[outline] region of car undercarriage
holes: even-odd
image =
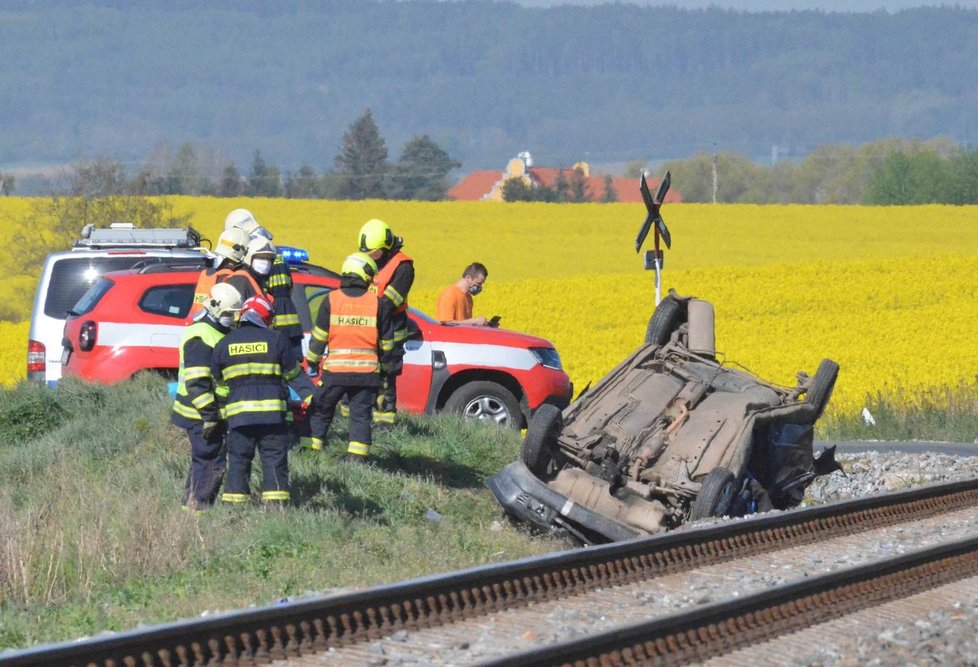
[[[647,329],[646,342],[563,411],[544,405],[532,418],[522,445],[520,458],[486,482],[507,513],[536,527],[565,534],[581,544],[615,541],[676,528],[691,520],[797,506],[814,477],[838,469],[832,449],[816,458],[813,451],[813,427],[829,402],[839,365],[825,358],[814,375],[799,372],[796,387],[780,387],[718,360],[714,342],[714,311],[711,303],[671,292],[655,309]]]

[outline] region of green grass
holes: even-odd
[[[0,393],[0,648],[21,647],[191,617],[210,611],[225,611],[338,589],[361,587],[564,549],[569,545],[531,534],[505,521],[483,480],[516,457],[519,439],[514,432],[462,424],[453,418],[406,418],[392,431],[375,437],[376,466],[367,468],[342,462],[346,421],[338,419],[324,453],[297,451],[290,458],[294,500],[284,511],[264,511],[260,506],[220,507],[199,515],[182,510],[179,499],[190,456],[184,432],[169,426],[169,403],[160,380],[148,377],[108,388],[64,380],[55,391],[27,384]],[[425,517],[431,509],[441,520]]]

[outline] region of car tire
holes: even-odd
[[[727,468],[719,467],[712,470],[706,477],[691,507],[690,514],[690,520],[695,520],[707,518],[724,516],[728,511],[736,491],[734,475]]]
[[[839,364],[829,359],[823,359],[820,364],[809,388],[805,395],[805,401],[814,406],[816,411],[815,420],[821,417],[827,405],[835,385],[839,370]]]
[[[464,384],[450,395],[444,406],[446,412],[460,416],[463,420],[485,422],[516,429],[522,427],[522,413],[516,397],[505,387],[498,383],[490,381],[477,381]]]
[[[683,322],[686,315],[684,302],[670,294],[660,301],[649,320],[645,337],[645,344],[660,346],[668,342],[672,334]]]
[[[545,474],[550,463],[553,459],[553,455],[559,435],[563,427],[562,414],[558,407],[548,404],[543,404],[536,411],[530,421],[521,448],[521,458],[529,470],[538,476]]]

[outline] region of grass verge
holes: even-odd
[[[978,442],[978,382],[947,388],[937,388],[918,393],[900,392],[885,396],[879,394],[866,398],[867,414],[834,414],[830,410],[818,424],[819,437],[828,440],[865,439],[874,440],[915,440],[972,443]]]
[[[185,434],[169,425],[169,403],[161,381],[148,377],[108,387],[63,380],[54,391],[24,383],[0,393],[0,648],[16,648],[238,608],[342,588],[355,588],[568,548],[566,544],[529,534],[505,521],[483,480],[516,457],[519,438],[514,432],[462,424],[453,418],[406,417],[395,429],[374,439],[377,465],[371,468],[343,463],[345,420],[337,420],[326,453],[294,452],[291,459],[294,502],[284,511],[265,512],[258,506],[216,509],[199,515],[182,510],[179,500],[190,454]]]

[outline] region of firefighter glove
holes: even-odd
[[[208,421],[204,420],[202,427],[202,434],[205,440],[209,440],[217,428],[219,422],[213,421]]]

